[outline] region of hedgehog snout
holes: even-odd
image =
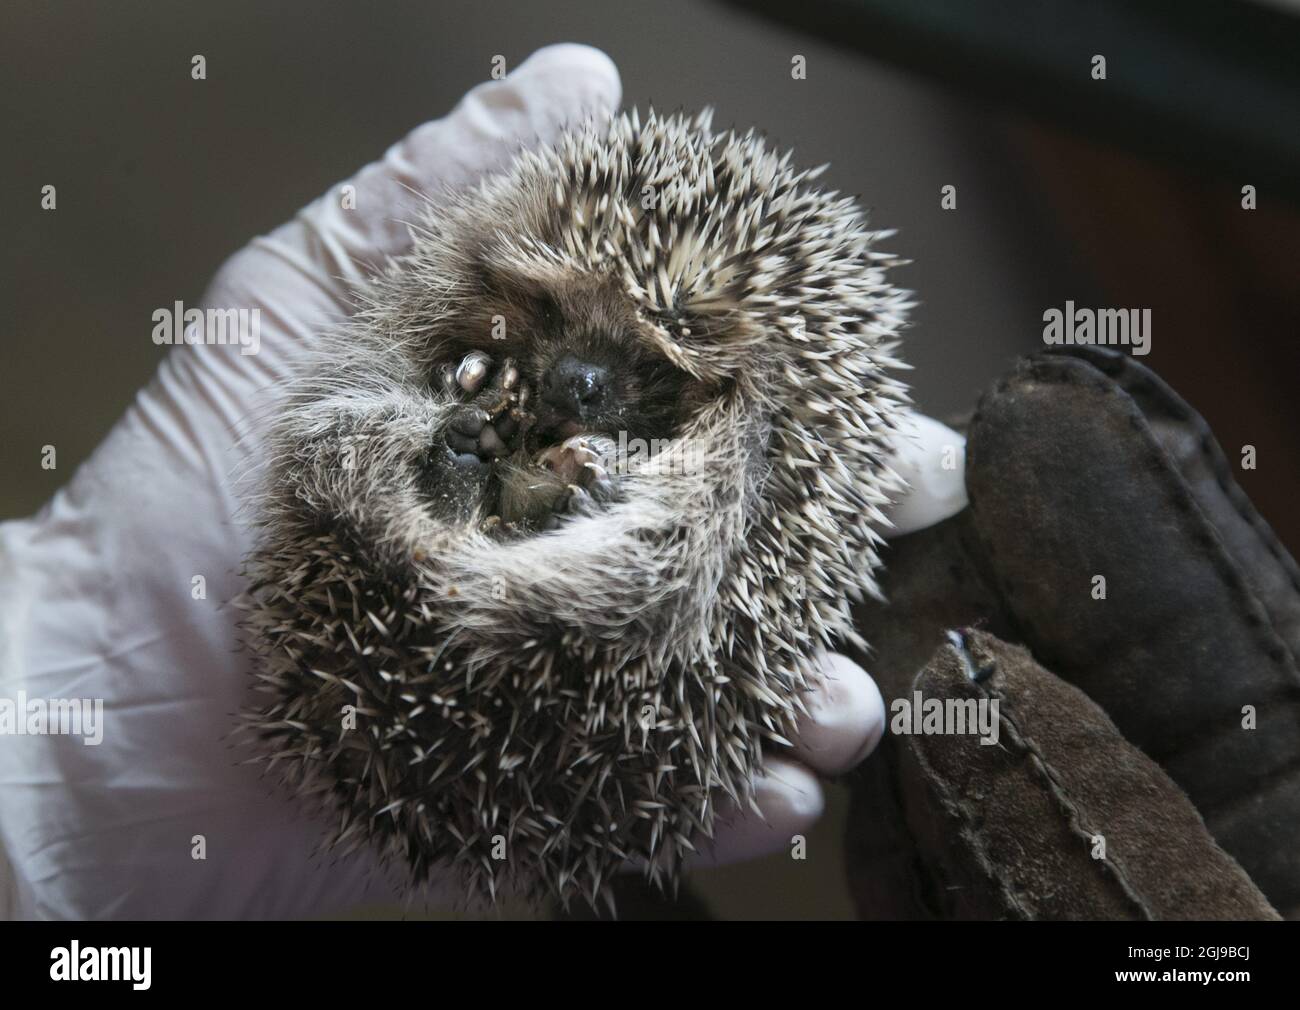
[[[568,353],[555,362],[543,377],[540,393],[543,401],[567,419],[578,421],[591,419],[599,415],[605,408],[611,380],[609,369]]]

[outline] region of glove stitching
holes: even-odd
[[[1292,589],[1300,596],[1300,572],[1272,530],[1255,509],[1231,474],[1227,460],[1207,423],[1162,382],[1153,381],[1152,374],[1135,369],[1131,358],[1124,354],[1120,359],[1119,372],[1134,392],[1148,397],[1173,414],[1182,422],[1192,424],[1197,434],[1200,458],[1206,463],[1226,501],[1236,514],[1256,536],[1259,543],[1278,564]]]
[[[906,746],[923,771],[925,780],[937,794],[940,806],[951,816],[962,824],[958,834],[967,842],[974,857],[974,863],[1000,895],[1002,903],[1022,919],[1031,921],[1034,917],[1007,880],[997,873],[984,845],[982,837],[974,825],[967,805],[954,799],[946,779],[937,773],[924,754],[919,742],[922,738],[908,737]]]
[[[1004,724],[1012,740],[1031,756],[1031,766],[1036,768],[1067,817],[1068,823],[1074,834],[1090,846],[1095,836],[1105,837],[1105,833],[1090,826],[1081,805],[1074,800],[1054,766],[1049,762],[1035,741],[1019,728],[1007,710],[1014,707],[1004,695],[984,685],[978,685],[988,697],[998,701],[999,721]],[[1109,856],[1092,860],[1114,876],[1124,894],[1145,919],[1152,921],[1158,918],[1130,881],[1121,860]],[[996,664],[989,679],[1000,673],[1000,666]]]

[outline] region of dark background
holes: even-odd
[[[197,303],[214,268],[255,234],[269,230],[421,122],[444,113],[504,55],[510,68],[550,41],[585,41],[609,52],[622,71],[625,104],[665,108],[715,106],[719,125],[759,126],[807,166],[831,161],[827,184],[860,196],[878,226],[901,229],[891,246],[915,262],[899,275],[920,297],[906,350],[920,407],[942,418],[960,415],[1015,356],[1042,346],[1042,312],[1072,299],[1080,306],[1152,309],[1154,351],[1146,359],[1207,417],[1231,460],[1247,442],[1257,447],[1259,468],[1238,478],[1291,550],[1300,546],[1300,429],[1294,384],[1300,373],[1300,227],[1270,154],[1231,137],[1188,142],[1186,121],[1173,155],[1133,139],[1162,136],[1158,111],[1118,132],[1107,130],[1125,81],[1124,62],[1111,64],[1115,86],[1089,80],[1091,54],[1117,52],[1169,93],[1179,95],[1214,61],[1164,64],[1112,25],[1075,35],[1062,20],[1021,25],[1013,3],[963,4],[1039,53],[1074,96],[1073,113],[1040,101],[1053,83],[975,66],[955,80],[918,36],[863,33],[872,16],[897,4],[861,2],[835,45],[837,5],[783,5],[778,22],[741,8],[676,0],[652,3],[439,2],[19,2],[7,0],[0,12],[0,182],[4,229],[0,265],[0,519],[33,512],[97,444],[166,351],[150,341],[152,310],[179,300]],[[833,789],[830,816],[811,838],[804,863],[782,857],[703,875],[700,890],[719,915],[849,916],[839,870],[840,797]],[[1241,210],[1241,185],[1260,185],[1258,211]],[[40,469],[41,446],[58,446],[59,470]],[[957,186],[958,210],[940,210],[940,187]],[[58,210],[40,210],[41,186],[58,188]],[[189,78],[193,54],[207,57],[207,81]],[[807,57],[807,80],[790,78],[794,54]],[[1149,39],[1174,28],[1154,18]]]

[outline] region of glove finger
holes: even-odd
[[[425,196],[462,188],[486,173],[505,167],[520,149],[551,141],[565,125],[592,115],[608,115],[621,101],[621,84],[616,67],[606,54],[584,45],[562,44],[539,49],[505,78],[483,82],[468,92],[448,116],[422,125],[347,182],[338,185],[302,210],[295,218],[261,242],[293,255],[305,256],[310,266],[329,278],[359,279],[365,267],[380,263],[385,255],[399,254],[411,244],[407,224],[417,219]]]
[[[789,755],[768,757],[764,773],[755,782],[754,801],[762,816],[749,809],[738,809],[727,800],[720,806],[716,838],[686,863],[690,868],[724,865],[787,850],[794,836],[810,829],[824,811],[825,798],[815,773],[834,775],[849,770],[873,750],[883,734],[885,722],[883,700],[873,681],[861,667],[843,655],[831,653],[823,657],[820,672],[823,678],[808,699],[808,714],[800,719],[797,738]]]
[[[718,824],[713,843],[700,845],[696,855],[686,861],[688,868],[706,868],[760,857],[789,849],[793,836],[804,833],[821,817],[825,806],[824,793],[814,774],[801,764],[783,757],[772,757],[767,760],[764,774],[755,781],[754,800],[762,816],[749,809],[739,810],[727,801],[719,809]]]
[[[821,667],[822,681],[807,699],[808,713],[801,718],[791,755],[819,774],[833,776],[849,771],[873,751],[883,735],[885,724],[884,704],[878,687],[865,670],[844,655],[830,653],[823,657]]]
[[[895,453],[889,465],[908,484],[905,494],[884,511],[891,524],[880,532],[887,537],[901,536],[931,526],[961,511],[968,503],[965,485],[965,437],[926,415],[908,412],[895,439]]]

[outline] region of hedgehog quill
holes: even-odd
[[[708,118],[632,114],[579,126],[471,190],[431,205],[409,251],[366,285],[359,310],[296,383],[273,427],[271,460],[257,499],[261,544],[249,561],[248,639],[257,659],[258,704],[243,715],[258,755],[296,792],[330,811],[339,848],[370,846],[408,870],[413,890],[439,872],[457,872],[469,893],[494,899],[506,885],[529,898],[607,903],[611,876],[631,863],[661,887],[675,886],[685,857],[712,837],[722,801],[748,807],[765,751],[789,743],[821,650],[855,638],[849,605],[876,591],[879,510],[900,488],[887,448],[906,398],[894,352],[910,298],[885,279],[894,262],[851,199],[821,189],[756,134],[715,133]]]

